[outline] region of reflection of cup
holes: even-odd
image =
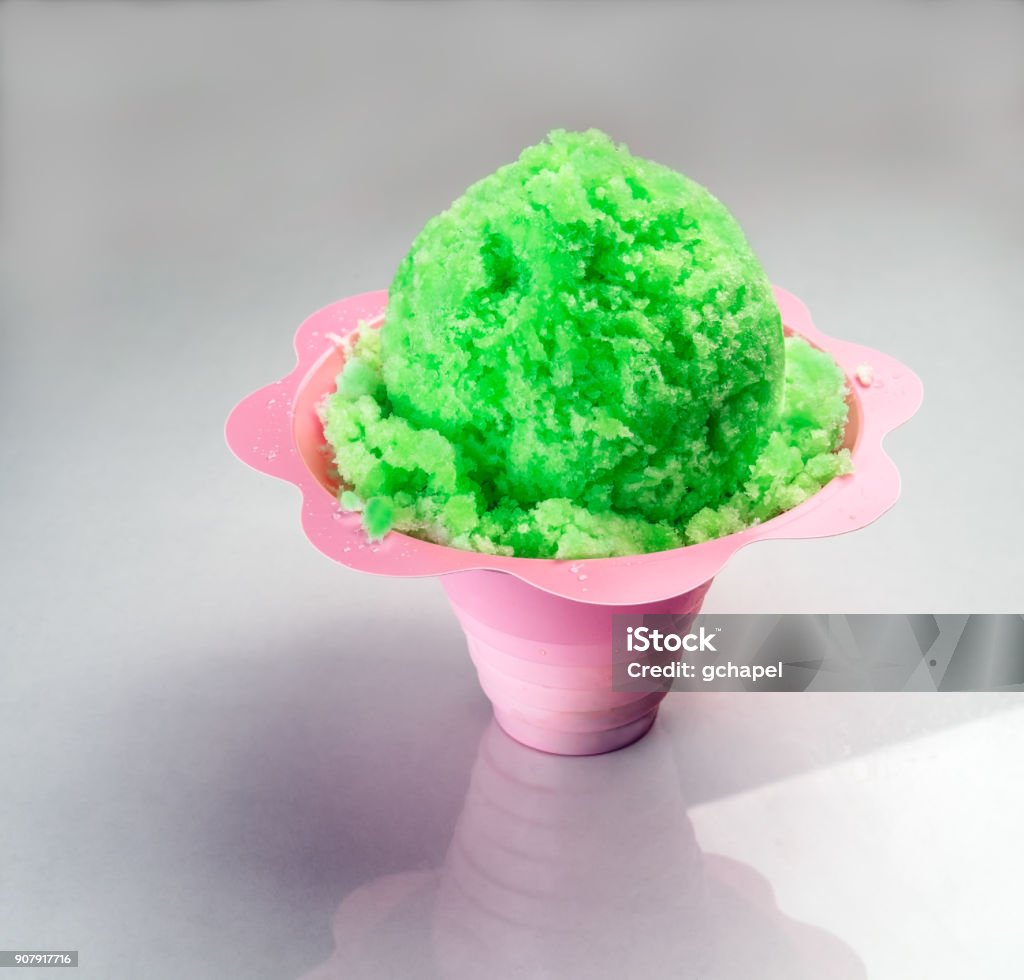
[[[434,916],[434,951],[440,975],[449,980],[512,976],[535,977],[666,976],[665,963],[699,965],[708,961],[701,858],[680,792],[669,737],[657,731],[627,753],[571,762],[554,756],[527,752],[492,725],[483,737],[466,800],[442,872]]]
[[[410,976],[422,980],[504,980],[517,977],[593,980],[609,977],[642,977],[654,980],[864,980],[865,970],[853,952],[830,934],[781,915],[768,882],[745,864],[699,851],[680,789],[672,737],[658,728],[627,752],[574,760],[533,752],[512,740],[493,722],[483,734],[461,814],[441,869],[386,875],[362,886],[345,898],[334,919],[335,953],[302,980],[371,980]]]
[[[576,601],[536,589],[513,576],[491,571],[476,571],[447,576],[441,580],[464,631],[483,690],[492,701],[497,722],[518,741],[543,751],[567,755],[589,755],[619,749],[644,735],[652,725],[665,691],[615,691],[612,682],[612,615],[691,614],[698,612],[710,581],[682,595],[659,602],[626,606],[599,605]]]

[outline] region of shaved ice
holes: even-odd
[[[797,337],[785,338],[768,279],[729,211],[703,187],[667,167],[634,156],[600,132],[557,132],[478,183],[422,229],[392,280],[382,326],[361,329],[320,415],[337,466],[342,507],[361,511],[367,533],[377,539],[392,529],[458,548],[525,557],[589,558],[664,550],[728,534],[794,507],[850,468],[849,452],[840,449],[847,414],[845,377],[831,358]]]

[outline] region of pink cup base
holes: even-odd
[[[615,728],[589,732],[558,731],[542,727],[495,707],[494,712],[495,719],[504,732],[518,742],[530,748],[550,754],[574,756],[596,755],[611,752],[625,747],[641,739],[651,728],[657,716],[658,705],[653,710],[626,724]]]

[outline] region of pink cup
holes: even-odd
[[[677,596],[653,602],[624,605],[600,605],[569,599],[537,589],[514,576],[483,569],[443,577],[442,583],[466,636],[482,688],[492,703],[496,720],[509,735],[532,748],[564,755],[590,755],[619,749],[643,736],[652,725],[665,692],[620,692],[612,689],[611,618],[616,614],[697,614],[711,580]]]
[[[774,289],[787,333],[796,333],[832,355],[848,375],[850,412],[844,445],[852,451],[854,473],[834,480],[805,503],[767,522],[723,538],[688,547],[644,555],[573,561],[495,556],[449,548],[392,531],[381,542],[368,542],[358,514],[340,512],[317,408],[344,364],[343,338],[361,325],[380,322],[386,302],[386,292],[365,293],[327,306],[306,319],[294,337],[298,363],[288,376],[251,394],[234,407],[225,431],[231,450],[249,466],[297,485],[303,496],[302,525],[311,542],[327,556],[350,567],[383,575],[412,576],[439,575],[468,641],[470,653],[500,725],[519,742],[544,751],[569,755],[595,754],[620,748],[640,738],[652,725],[663,693],[616,692],[612,689],[611,617],[616,614],[697,614],[714,576],[734,552],[756,540],[828,536],[857,529],[871,523],[897,501],[900,488],[898,471],[882,448],[883,436],[915,414],[922,397],[921,381],[903,364],[875,350],[825,336],[815,328],[807,308],[794,295]]]

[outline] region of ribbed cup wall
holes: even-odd
[[[469,571],[442,577],[443,584],[468,641],[468,645],[482,688],[492,702],[496,720],[509,735],[532,748],[564,755],[590,755],[619,749],[641,737],[651,727],[665,692],[617,692],[612,687],[612,615],[697,614],[710,582],[682,595],[653,603],[623,606],[600,605],[563,598],[537,589],[514,576],[494,571]]]

